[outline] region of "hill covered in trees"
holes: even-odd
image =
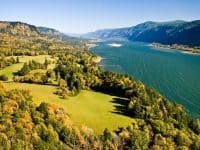
[[[122,38],[134,41],[148,42],[152,43],[152,42],[171,45],[172,44],[177,44],[193,46],[200,46],[200,20],[188,22],[184,21],[180,21],[162,22],[156,22],[150,21],[142,23],[132,27],[123,28],[115,29],[111,29],[99,30],[83,35],[83,37],[89,38],[110,39],[122,39]]]
[[[1,55],[2,59],[7,59],[7,61],[0,61],[5,63],[2,68],[6,67],[8,62],[10,65],[21,62],[19,56],[31,55],[33,57],[44,54],[48,54],[51,58],[53,62],[47,59],[42,63],[31,61],[23,63],[22,67],[18,72],[14,73],[13,82],[22,82],[49,85],[53,85],[58,88],[54,93],[66,100],[68,96],[76,96],[82,90],[91,90],[118,96],[126,99],[126,102],[122,99],[116,99],[115,103],[119,104],[114,113],[127,116],[134,119],[131,126],[119,128],[115,131],[110,131],[107,129],[100,135],[94,135],[89,128],[85,127],[81,129],[76,127],[72,122],[69,115],[62,109],[52,104],[42,103],[38,106],[33,104],[33,100],[31,95],[31,91],[17,90],[7,91],[4,87],[0,86],[0,146],[6,149],[200,149],[200,119],[190,117],[181,105],[172,103],[153,89],[136,80],[132,77],[126,74],[120,74],[106,71],[99,66],[96,62],[97,56],[89,51],[86,45],[88,41],[71,38],[67,39],[58,35],[54,36],[48,34],[40,33],[35,26],[17,22],[17,23],[2,22],[0,26],[1,46]],[[54,67],[48,70],[48,66],[53,63]]]
[[[17,55],[30,55],[47,54],[51,53],[55,51],[63,51],[71,49],[78,49],[83,48],[80,46],[84,46],[84,44],[85,40],[81,40],[74,38],[68,37],[56,30],[42,27],[38,27],[24,23],[20,22],[9,22],[1,21],[0,24],[0,48],[1,56],[6,55],[6,56]]]
[[[114,132],[107,129],[100,135],[94,135],[91,129],[84,126],[82,128],[78,128],[74,125],[69,116],[63,109],[53,104],[44,103],[44,102],[37,106],[33,102],[31,94],[31,91],[25,90],[15,90],[7,91],[2,85],[0,88],[1,105],[0,116],[0,146],[5,149],[196,149],[198,150],[200,145],[200,120],[190,119],[189,118],[180,105],[173,105],[166,101],[160,100],[160,102],[152,104],[152,103],[144,100],[140,102],[141,100],[131,99],[128,107],[124,104],[121,106],[125,109],[119,108],[119,111],[125,115],[131,115],[134,119],[132,125],[126,128],[120,128]],[[157,114],[151,114],[152,110],[146,111],[153,106]],[[148,114],[149,112],[150,116],[145,117],[144,114]],[[163,113],[165,116],[161,117]]]

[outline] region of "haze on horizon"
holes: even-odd
[[[12,0],[0,0],[0,20],[5,21],[19,21],[28,23],[39,26],[51,27],[63,32],[68,33],[84,33],[93,31],[98,29],[111,28],[127,27],[131,26],[147,21],[159,21],[184,20],[188,21],[200,19],[199,17],[200,9],[200,0],[166,0],[168,1],[160,0],[118,0],[76,0]]]

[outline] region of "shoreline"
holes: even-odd
[[[94,59],[95,64],[96,63],[100,63],[103,58],[101,56],[97,55]],[[97,44],[93,43],[88,43],[87,46],[88,46],[88,50],[89,50],[94,47],[99,46]]]
[[[200,53],[195,53],[187,51],[181,50],[179,51],[183,51],[181,53],[193,55],[200,55]]]
[[[89,50],[94,47],[99,46],[97,44],[93,43],[88,43],[86,46],[88,47],[88,51]]]
[[[100,63],[103,58],[100,56],[96,56],[95,60],[93,61],[96,63]]]
[[[101,56],[97,55],[94,59],[95,64],[96,63],[100,63],[103,58]],[[94,47],[99,46],[95,43],[88,43],[87,46],[88,46],[88,50],[89,50]]]
[[[182,46],[184,45],[165,45],[158,43],[152,43],[148,45],[150,46],[158,48],[161,48],[171,50],[176,50],[182,52],[180,53],[195,55],[200,55],[200,49],[198,49]]]

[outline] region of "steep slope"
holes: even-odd
[[[59,31],[52,28],[43,27],[39,26],[41,27],[37,27],[37,29],[40,33],[51,36],[59,36],[63,33],[61,33]]]
[[[128,39],[133,40],[147,42],[158,42],[164,44],[176,44],[195,45],[200,45],[200,21],[187,22],[179,21],[176,21],[172,22],[167,22],[161,23],[151,22],[147,22],[143,24],[138,25],[133,28],[131,34],[133,35],[128,35]]]
[[[64,33],[52,28],[44,27],[37,27],[37,29],[41,34],[49,37],[54,38],[60,39],[65,41],[66,44],[70,44],[74,45],[74,44],[76,45],[81,43],[79,42],[83,42],[87,40],[83,39],[80,39],[80,36],[77,36],[77,37],[73,35],[70,36],[70,35]]]
[[[154,22],[150,21],[131,27],[128,28],[112,29],[99,30],[94,32],[83,35],[83,37],[90,38],[110,39],[123,38],[135,41],[150,42],[158,42],[164,44],[181,44],[186,45],[199,46],[200,44],[200,20],[193,21],[189,22],[182,21],[176,20],[178,21],[164,22]]]
[[[2,56],[5,55],[9,56],[14,54],[15,55],[20,55],[22,54],[31,55],[46,54],[47,52],[54,51],[63,51],[71,49],[73,49],[78,46],[82,41],[78,39],[67,36],[60,32],[54,29],[43,27],[36,27],[36,26],[21,22],[14,22],[0,21],[0,51]]]
[[[25,23],[19,22],[14,22],[0,21],[0,33],[5,33],[13,35],[29,36],[34,36],[39,35],[39,33],[36,26],[30,25]]]

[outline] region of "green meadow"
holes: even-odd
[[[16,64],[6,67],[5,68],[0,70],[0,74],[2,74],[6,75],[9,79],[10,80],[12,80],[13,74],[14,73],[20,70],[25,62],[27,62],[31,60],[34,60],[41,63],[44,63],[45,59],[45,58],[50,59],[50,55],[41,55],[37,56],[19,56],[20,63]],[[52,68],[53,63],[51,66]]]
[[[62,99],[58,96],[52,93],[54,93],[56,89],[56,87],[55,86],[43,85],[32,84],[20,83],[11,82],[9,83],[2,83],[6,88],[7,89],[28,89],[30,90],[33,97],[34,102],[37,104],[44,102],[52,103],[64,108],[66,111],[70,116],[74,122],[74,124],[80,127],[83,125],[85,125],[90,128],[94,130],[95,134],[100,134],[106,128],[110,129],[111,130],[115,130],[119,127],[124,127],[130,125],[133,120],[133,119],[121,114],[117,112],[117,108],[122,106],[121,105],[121,104],[116,103],[115,99],[119,99],[118,97],[112,96],[105,94],[97,92],[89,91],[82,91],[78,96],[72,97],[68,97],[68,99]],[[126,102],[126,100],[122,99],[121,100],[122,102]]]
[[[42,102],[46,102],[55,104],[65,109],[72,119],[77,126],[81,128],[83,124],[88,127],[93,129],[96,134],[101,134],[106,127],[111,130],[115,130],[119,127],[123,127],[127,126],[133,122],[133,119],[126,116],[117,111],[117,108],[122,107],[120,103],[116,103],[116,100],[123,102],[127,101],[118,97],[113,96],[97,92],[89,91],[82,91],[79,95],[72,97],[69,96],[66,100],[53,93],[56,91],[56,86],[47,85],[43,85],[23,83],[7,82],[1,82],[8,90],[17,88],[18,89],[23,89],[30,90],[33,97],[34,103],[39,104]],[[37,61],[44,64],[45,58],[51,59],[49,55],[42,55],[40,56],[20,56],[19,58],[21,63],[12,65],[0,70],[0,74],[4,74],[9,77],[9,80],[12,80],[13,74],[22,68],[23,63],[33,60]],[[51,64],[50,68],[51,67],[56,64]],[[40,70],[40,71],[44,72],[46,70]],[[31,72],[38,71],[38,70],[34,70]]]

